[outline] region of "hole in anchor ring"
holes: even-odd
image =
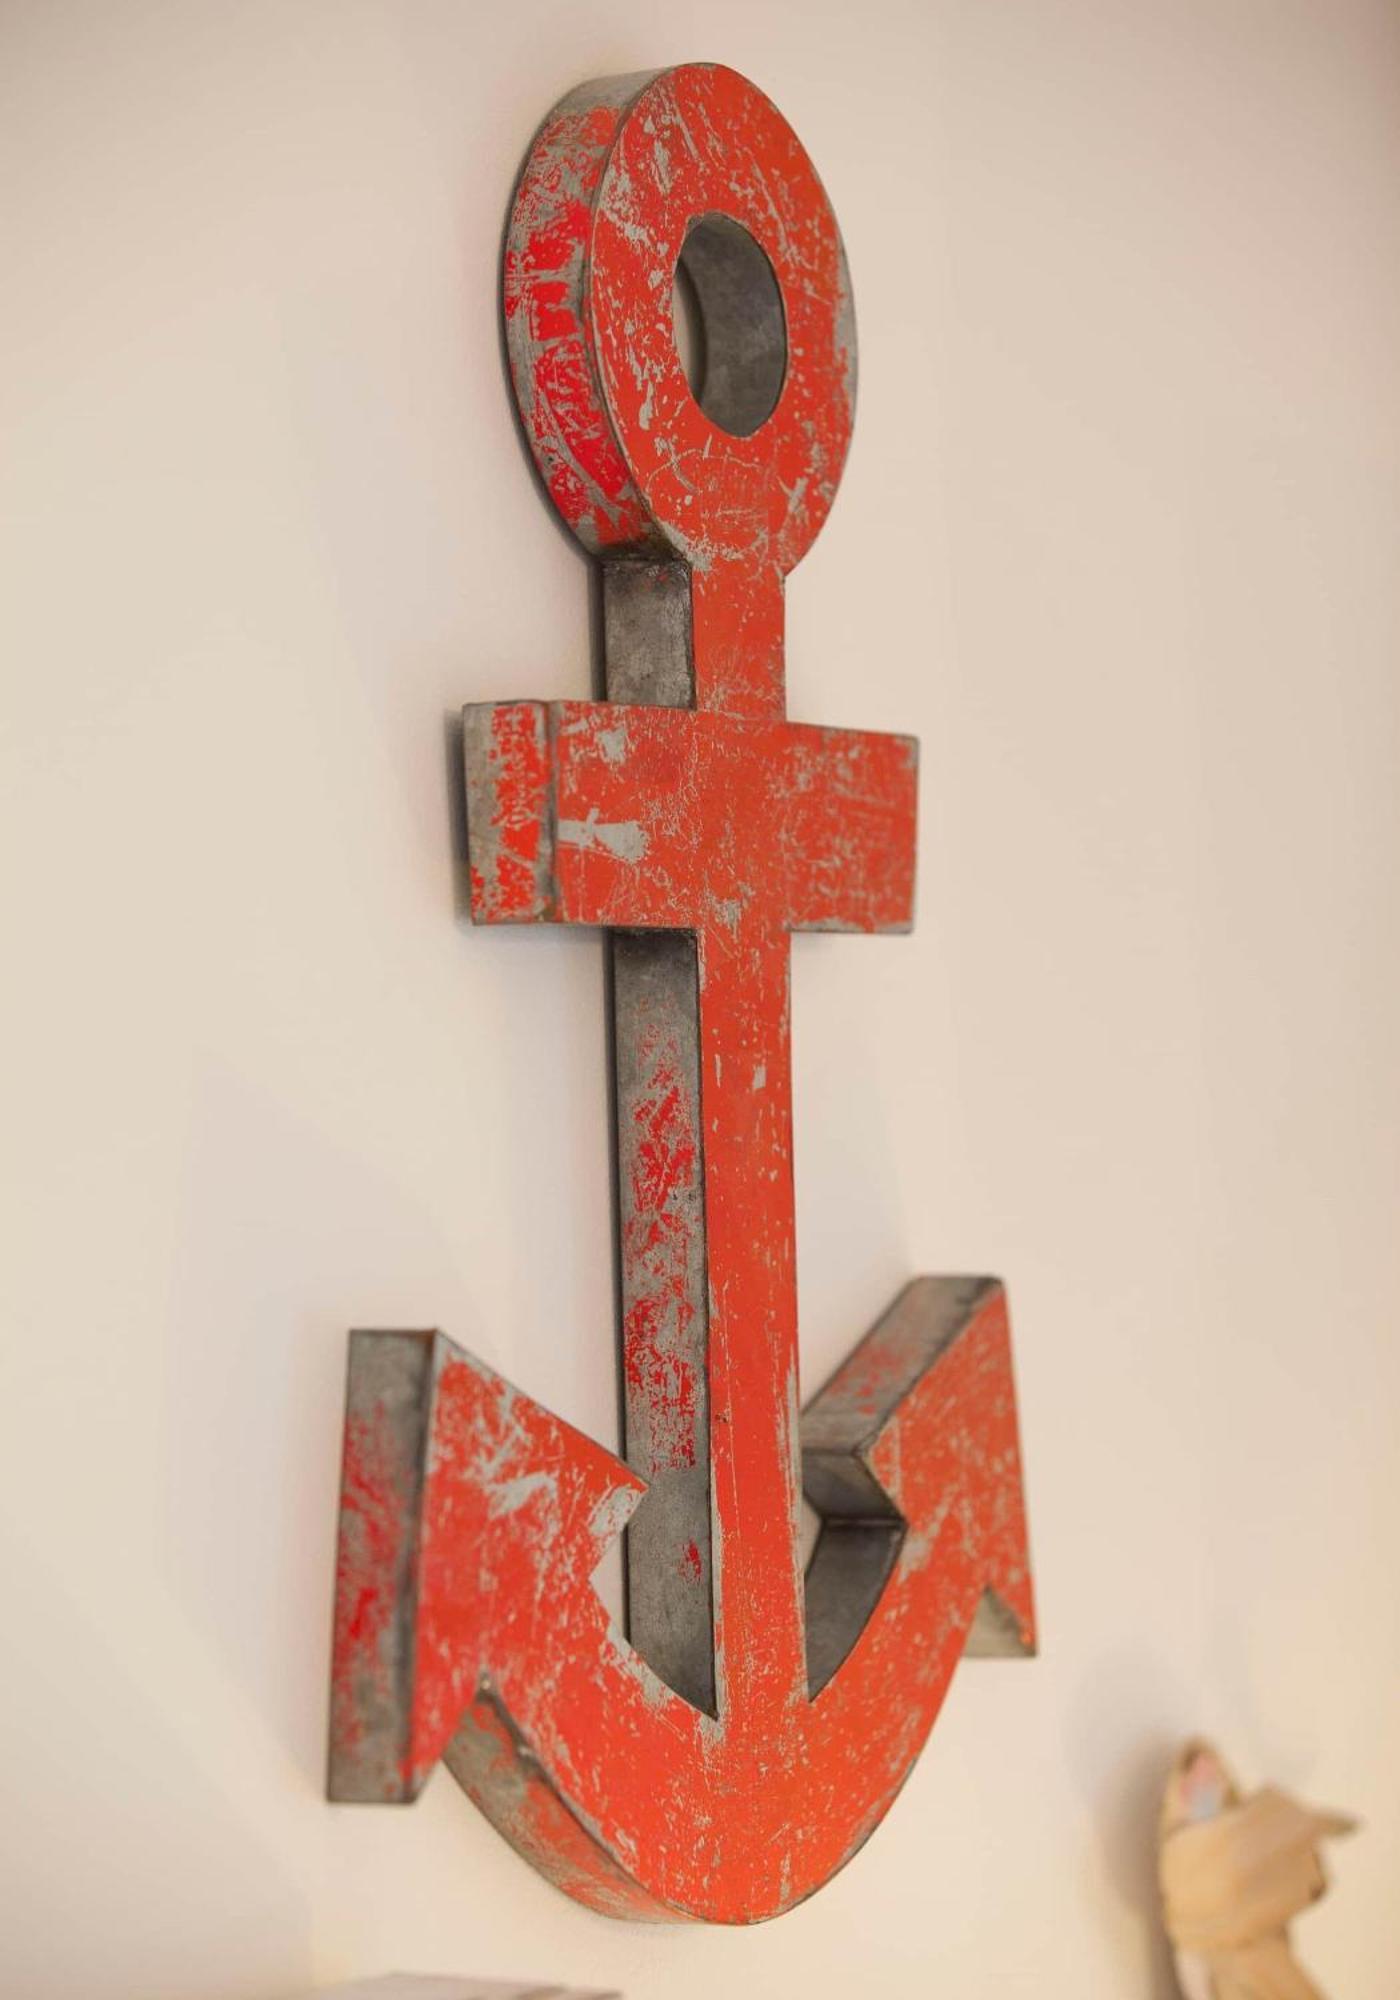
[[[762,427],[777,406],[787,374],[787,328],[781,288],[767,254],[747,229],[727,215],[710,212],[693,220],[686,230],[673,278],[673,331],[678,357],[695,401],[709,421],[732,436],[748,437]]]

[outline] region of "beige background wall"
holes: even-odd
[[[0,1459],[5,1586],[0,1988],[23,2000],[256,2000],[392,1966],[618,1982],[634,2000],[873,1993],[1118,2000],[1168,1993],[1152,1934],[1149,1839],[1161,1762],[1183,1731],[1211,1729],[1243,1766],[1364,1814],[1335,1895],[1301,1933],[1316,1972],[1344,2000],[1400,1987],[1396,1532],[1400,631],[1400,12],[1354,0],[1000,0],[994,5],[717,0],[692,13],[627,1],[10,4],[0,14],[4,323],[6,1313]],[[1038,1666],[969,1665],[888,1825],[826,1894],[759,1933],[645,1931],[589,1917],[534,1879],[441,1775],[414,1811],[330,1810],[319,1796],[344,1329],[437,1322],[571,1419],[609,1437],[614,1412],[600,949],[593,938],[470,932],[456,913],[444,720],[466,699],[587,691],[586,574],[526,476],[498,363],[494,260],[514,166],[537,118],[576,80],[700,55],[727,60],[767,87],[806,139],[844,223],[862,327],[861,417],[841,503],[789,594],[793,713],[918,732],[924,743],[919,929],[912,940],[800,939],[795,957],[803,1362],[815,1382],[910,1271],[993,1268],[1012,1288],[1045,1647]]]

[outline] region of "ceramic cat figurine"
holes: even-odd
[[[1324,1894],[1327,1884],[1317,1850],[1322,1839],[1351,1831],[1356,1823],[1342,1815],[1310,1809],[1270,1786],[1244,1797],[1213,1746],[1196,1739],[1182,1749],[1168,1779],[1159,1820],[1159,1875],[1166,1926],[1176,1951],[1177,1971],[1185,2000],[1326,2000],[1293,1956],[1287,1927],[1293,1918]]]

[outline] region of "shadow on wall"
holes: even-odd
[[[1144,1980],[1139,1990],[1151,2000],[1182,2000],[1160,1915],[1156,1864],[1157,1820],[1163,1787],[1181,1742],[1191,1729],[1180,1687],[1164,1674],[1160,1659],[1141,1649],[1127,1648],[1104,1655],[1089,1669],[1071,1705],[1068,1747],[1077,1784],[1087,1797],[1093,1816],[1102,1871],[1115,1897],[1140,1935]]]

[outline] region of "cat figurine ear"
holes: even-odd
[[[1243,1796],[1227,1766],[1211,1744],[1198,1739],[1184,1745],[1167,1780],[1159,1821],[1159,1876],[1166,1927],[1175,1949],[1177,1973],[1184,2000],[1326,2000],[1293,1955],[1288,1928],[1292,1919],[1320,1897],[1328,1886],[1318,1852],[1321,1840],[1354,1830],[1356,1822],[1343,1815],[1309,1808],[1272,1786]]]

